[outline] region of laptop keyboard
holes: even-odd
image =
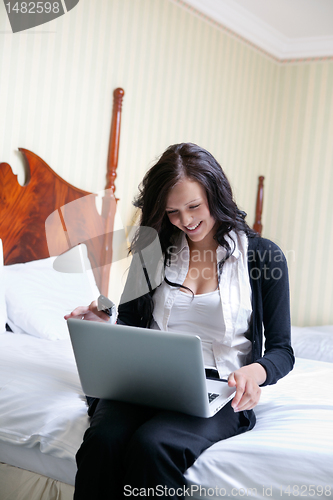
[[[219,394],[213,393],[208,393],[209,403],[210,403],[219,396]]]

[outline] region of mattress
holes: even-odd
[[[215,499],[230,495],[235,498],[248,497],[263,499],[268,497],[289,499],[295,496],[303,496],[315,498],[333,497],[333,393],[330,388],[333,372],[332,363],[297,358],[294,370],[275,385],[263,388],[260,402],[255,410],[257,423],[253,430],[245,434],[217,443],[203,453],[186,474],[190,484],[200,486],[191,491],[205,493],[207,497]],[[195,493],[193,498],[201,498]]]
[[[217,443],[203,453],[186,473],[189,484],[189,492],[195,498],[210,498],[217,499],[226,496],[241,498],[245,496],[260,499],[269,497],[286,499],[292,496],[310,496],[315,499],[333,496],[333,432],[333,394],[330,386],[333,375],[333,363],[297,358],[294,370],[275,385],[263,388],[260,402],[256,408],[257,424],[253,430],[245,434]],[[3,333],[0,337],[0,462],[38,473],[73,486],[76,470],[75,455],[89,422],[85,398],[81,388],[69,339],[54,341],[41,339],[25,334]]]
[[[0,420],[0,461],[45,475],[69,484],[73,484],[76,470],[74,456],[82,440],[83,433],[89,425],[86,402],[80,385],[70,340],[49,341],[24,334],[6,333],[0,336],[0,405],[1,409]]]

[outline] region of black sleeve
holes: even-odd
[[[135,255],[132,260],[131,264],[123,292],[121,296],[118,308],[118,314],[117,323],[132,326],[137,326],[145,328],[149,326],[151,321],[153,306],[152,297],[154,290],[151,290],[150,283],[145,274],[145,270],[142,266],[140,259]]]
[[[274,384],[291,370],[294,364],[294,357],[293,350],[291,346],[291,330],[289,284],[288,269],[286,259],[281,249],[271,241],[262,239],[263,245],[259,252],[260,256],[260,266],[256,266],[260,271],[260,276],[258,275],[260,287],[261,303],[257,303],[262,320],[264,329],[264,336],[265,340],[263,356],[259,357],[256,361],[264,367],[267,373],[267,377],[264,385]]]
[[[119,305],[118,310],[118,314],[117,323],[132,326],[137,326],[145,328],[149,327],[151,321],[152,311],[152,299],[150,294],[146,294],[139,298]]]

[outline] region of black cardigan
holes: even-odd
[[[277,245],[271,241],[260,237],[249,238],[248,257],[248,265],[252,294],[252,307],[253,311],[251,324],[252,346],[252,362],[258,362],[265,368],[267,375],[264,385],[274,384],[291,370],[294,364],[294,356],[291,344],[291,333],[288,272],[285,256]],[[263,352],[263,331],[265,339],[264,350]]]

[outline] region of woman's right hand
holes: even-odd
[[[105,322],[109,322],[109,316],[105,313],[103,311],[99,311],[97,307],[97,301],[93,301],[89,306],[79,306],[73,310],[70,314],[65,315],[64,318],[66,320],[70,318],[74,318],[86,320],[91,321]]]

